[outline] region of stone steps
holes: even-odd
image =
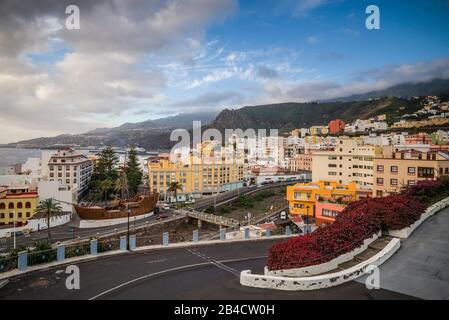
[[[336,273],[355,266],[361,263],[361,262],[365,261],[374,256],[386,247],[387,244],[391,241],[392,237],[387,236],[383,236],[378,239],[368,246],[367,250],[354,257],[355,258],[347,262],[341,264],[335,269],[329,271],[322,274],[321,275]]]

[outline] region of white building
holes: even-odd
[[[371,145],[364,145],[362,140],[357,139],[345,138],[340,138],[340,144],[332,150],[320,151],[315,151],[312,155],[312,181],[327,180],[332,180],[344,184],[348,184],[355,181],[360,189],[372,189],[373,185],[373,160],[376,151],[376,147]]]
[[[85,155],[78,153],[71,149],[65,149],[63,150],[54,151],[51,153],[43,153],[42,160],[42,168],[41,172],[44,177],[48,177],[48,181],[52,182],[53,181],[59,182],[60,186],[68,186],[70,190],[76,190],[77,199],[84,192],[87,190],[93,171],[93,163]]]

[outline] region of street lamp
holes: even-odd
[[[127,249],[129,252],[130,248],[130,216],[131,210],[128,206],[127,213]]]
[[[14,235],[13,236],[13,247],[15,251],[16,248],[16,222],[15,211],[12,211],[13,215],[13,231]]]
[[[308,206],[306,206],[306,213],[307,211],[306,218],[306,234],[310,233],[309,232],[309,211],[310,207]]]

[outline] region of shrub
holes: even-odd
[[[431,186],[422,184],[413,189],[409,189],[401,195],[393,195],[382,198],[368,198],[349,204],[337,217],[333,224],[318,229],[311,234],[300,236],[272,246],[269,250],[269,255],[267,265],[270,270],[298,268],[325,263],[362,245],[364,240],[369,238],[381,230],[392,230],[401,229],[409,226],[419,219],[425,208],[424,204],[417,200],[418,196],[432,196]],[[441,182],[432,184],[440,187]]]

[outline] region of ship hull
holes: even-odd
[[[158,201],[158,193],[153,193],[148,195],[138,196],[134,199],[127,201],[122,201],[114,208],[107,208],[96,206],[86,206],[74,205],[74,209],[79,217],[84,220],[105,220],[123,218],[128,217],[128,207],[130,210],[129,216],[132,217],[147,214],[153,211]]]

